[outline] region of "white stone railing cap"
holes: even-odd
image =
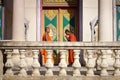
[[[81,49],[106,49],[104,50],[109,49],[117,49],[115,50],[120,49],[120,43],[118,42],[44,42],[30,41],[0,41],[0,49],[43,49],[41,48],[48,49],[64,49],[62,50],[69,49],[76,49],[74,50]]]

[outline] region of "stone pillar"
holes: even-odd
[[[115,50],[115,54],[116,54],[115,58],[115,62],[113,66],[114,66],[115,70],[114,71],[114,76],[120,76],[120,50]]]
[[[7,54],[7,60],[5,64],[5,68],[6,66],[7,68],[5,75],[12,76],[13,76],[12,66],[13,67],[14,66],[12,60],[11,61],[12,57],[12,50],[5,50],[5,54]]]
[[[113,16],[113,2],[112,1],[114,0],[99,0],[99,14],[98,12],[99,16],[99,41],[113,41],[113,21],[114,23]]]
[[[94,50],[87,50],[88,54],[88,60],[86,65],[87,69],[87,74],[85,75],[90,76],[94,76],[94,70],[95,64],[94,66],[93,58]]]
[[[24,0],[13,0],[13,28],[12,32],[13,30],[12,35],[12,40],[17,41],[24,41],[25,39],[25,34],[24,19]],[[19,50],[18,49],[14,49],[13,52],[13,54],[12,59],[15,66],[18,66],[18,64],[20,60]]]
[[[59,68],[60,66],[59,76],[66,76],[67,74],[66,70],[65,69],[67,66],[66,59],[65,61],[65,56],[66,50],[60,50],[60,59]]]
[[[113,7],[114,9],[113,2],[115,0],[99,0],[99,11],[98,9],[99,13],[98,11],[99,17],[99,41],[102,42],[113,42],[114,38],[113,35],[114,29],[113,25],[114,27],[113,21],[114,23],[113,16]],[[106,54],[107,58],[108,66],[111,67],[113,66],[114,62],[114,57],[112,57],[113,52],[111,51],[113,50],[107,50],[107,53],[109,54]]]
[[[53,72],[52,69],[54,65],[53,65],[52,61],[52,57],[53,51],[51,50],[46,50],[47,54],[47,60],[45,65],[47,69],[45,76],[53,76]]]
[[[80,56],[79,58],[80,50],[74,50],[74,62],[72,66],[74,68],[73,75],[74,76],[81,76],[80,70],[79,70],[81,67],[81,65],[79,61]]]
[[[41,30],[40,32],[41,28],[41,23],[40,25],[41,21],[41,11],[40,13],[41,9],[41,0],[37,0],[37,7],[36,5],[37,9],[37,41],[41,41]]]
[[[21,76],[27,76],[27,73],[25,67],[26,69],[27,65],[25,61],[25,50],[20,50],[20,64],[19,62],[20,71],[18,75]]]
[[[24,41],[25,39],[25,34],[24,29],[25,31],[24,24],[24,0],[13,0],[13,26],[12,39],[16,41]]]
[[[33,50],[33,65],[32,63],[33,71],[32,76],[40,76],[40,72],[39,71],[40,65],[38,61],[38,58],[39,50]]]
[[[100,75],[103,76],[108,76],[107,67],[108,69],[108,62],[106,61],[107,59],[107,50],[101,50],[102,54],[101,66],[100,64],[101,68],[101,72]]]

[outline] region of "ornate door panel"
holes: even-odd
[[[42,35],[43,35],[45,27],[49,27],[50,29],[50,35],[53,41],[67,41],[65,37],[65,30],[67,29],[76,34],[77,30],[76,32],[77,28],[77,16],[76,9],[72,8],[73,9],[69,8],[59,8],[55,9],[51,8],[50,9],[46,9],[42,10]],[[54,54],[56,54],[56,57],[55,56],[54,59],[54,63],[58,63],[59,61],[59,57],[57,57],[58,55],[57,54],[59,53],[59,50],[53,50],[54,52]],[[66,61],[69,61],[67,60],[68,58],[67,59],[68,55],[68,51],[66,54]]]
[[[61,31],[60,35],[61,34],[60,40],[62,41],[66,41],[65,34],[65,30],[67,29],[74,33],[76,32],[77,22],[76,23],[77,19],[76,15],[77,17],[76,10],[77,9],[61,9],[60,12],[60,18],[61,22],[60,20],[61,24],[60,22],[61,29],[60,33]]]
[[[3,33],[2,28],[2,6],[0,6],[0,40],[2,40],[2,31]]]
[[[42,11],[42,22],[43,20],[42,25],[42,35],[45,31],[45,27],[49,27],[50,29],[50,35],[53,41],[57,41],[58,35],[57,37],[58,31],[57,32],[58,28],[58,10],[56,9],[46,9]]]
[[[117,16],[116,20],[116,24],[117,28],[116,27],[117,34],[116,32],[117,41],[120,41],[120,6],[117,6],[116,9],[116,16]]]
[[[43,30],[42,35],[44,32],[45,27],[49,27],[50,29],[50,35],[53,41],[66,41],[65,34],[65,30],[68,29],[72,32],[76,34],[77,34],[77,30],[76,32],[77,28],[77,19],[76,15],[77,17],[76,9],[72,8],[74,9],[69,8],[67,9],[63,9],[57,8],[59,9],[44,9],[42,12],[42,32]]]

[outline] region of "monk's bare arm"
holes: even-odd
[[[69,36],[67,35],[65,36],[68,41],[69,41]]]

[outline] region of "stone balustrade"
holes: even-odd
[[[120,76],[120,43],[102,42],[93,42],[95,43],[89,42],[28,42],[10,41],[0,41],[0,49],[2,54],[4,58],[0,58],[2,59],[6,59],[6,61],[4,61],[4,65],[0,67],[4,67],[5,68],[4,71],[6,72],[2,75],[11,76],[15,76],[13,75],[22,76],[30,76],[28,75],[35,76],[41,76],[44,72],[44,76],[55,76],[53,75],[64,76],[70,75],[73,76],[83,76],[81,75],[90,76],[97,76],[95,75],[104,76],[110,76],[108,75],[115,76]],[[108,68],[109,66],[106,60],[107,60],[107,58],[108,50],[112,50],[113,53],[115,57],[113,58],[115,59],[112,71],[111,73]],[[41,65],[38,60],[38,54],[41,52],[38,52],[42,49],[45,49],[47,53],[47,60],[45,64],[46,65]],[[71,65],[73,66],[68,66],[65,53],[66,53],[68,49],[73,49],[74,55],[74,63]],[[13,54],[13,50],[16,49],[20,52],[17,54],[21,56],[18,58],[20,59],[19,64],[17,67],[19,69],[14,69],[14,64],[12,60]],[[52,59],[52,54],[54,49],[59,50],[60,54],[60,60],[58,64],[59,65],[54,65]],[[28,51],[26,50],[31,50],[33,62],[32,60],[31,64],[32,62],[31,68],[28,69],[26,60],[25,59],[25,53]],[[84,54],[84,51],[86,51],[88,55],[85,67],[81,65],[80,60],[81,57],[78,55],[83,54]],[[99,54],[101,57],[100,69],[97,69],[97,64],[98,56],[96,56],[96,59],[93,59],[94,54],[97,52],[98,49],[99,53]],[[3,68],[0,68],[1,69],[3,69]],[[2,62],[1,64],[3,64]],[[5,56],[7,57],[4,57]],[[0,70],[1,71],[3,70]]]

